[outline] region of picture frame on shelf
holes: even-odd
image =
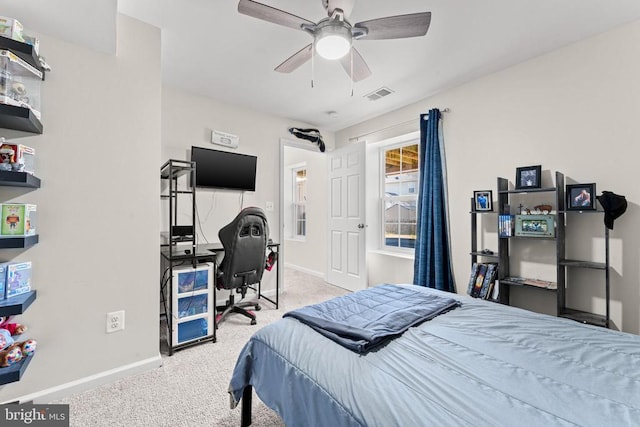
[[[520,167],[516,168],[516,189],[541,188],[541,165],[532,166]]]
[[[522,237],[536,237],[551,238],[555,237],[555,221],[553,215],[546,215],[529,214],[525,215],[515,215],[515,236]]]
[[[566,185],[566,210],[578,211],[589,210],[596,210],[596,183],[590,183],[588,184],[574,184]]]
[[[492,190],[483,190],[481,191],[474,191],[474,211],[481,212],[486,212],[493,211],[492,196]]]

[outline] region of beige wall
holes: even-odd
[[[200,222],[198,229],[198,241],[218,242],[217,231],[232,220],[242,207],[257,206],[266,209],[266,202],[274,202],[274,211],[266,211],[272,240],[281,242],[281,228],[279,216],[280,195],[280,138],[292,138],[288,131],[289,127],[309,127],[309,125],[227,104],[208,98],[191,94],[174,88],[164,87],[162,91],[162,163],[170,158],[177,159],[189,159],[191,146],[197,146],[254,155],[258,156],[256,184],[256,191],[242,193],[237,191],[198,189],[196,197]],[[233,149],[211,144],[210,140],[212,130],[222,131],[239,136],[239,148]],[[273,275],[266,275],[263,282],[263,289],[267,290],[274,289]],[[330,150],[334,146],[333,135],[323,131],[324,140]],[[162,209],[162,230],[167,229],[166,209]],[[287,254],[283,251],[283,257],[286,261]]]
[[[630,24],[480,79],[385,115],[336,133],[336,146],[349,143],[349,138],[361,135],[415,118],[416,124],[393,129],[382,136],[374,134],[364,138],[373,141],[417,129],[417,116],[432,107],[451,108],[443,120],[449,182],[450,211],[454,270],[459,292],[464,292],[470,265],[470,235],[469,200],[474,190],[495,189],[497,175],[515,180],[515,167],[541,164],[543,168],[543,185],[552,185],[551,172],[562,171],[569,182],[596,183],[598,192],[609,190],[626,196],[629,203],[627,213],[617,221],[611,235],[611,304],[614,326],[627,332],[640,333],[640,267],[639,263],[640,231],[638,227],[640,192],[635,180],[639,150],[636,145],[640,135],[640,60],[636,52],[640,40],[640,21]],[[569,301],[573,308],[603,312],[602,272],[573,272]],[[593,230],[595,237],[584,240],[568,237],[569,256],[592,257],[598,261],[603,260],[603,228],[601,216],[598,221],[591,219],[577,219],[573,224],[575,233]],[[514,293],[515,303],[542,311],[552,311],[555,303],[554,295],[535,291]],[[496,250],[495,225],[485,224],[484,246]],[[407,278],[411,276],[412,261],[388,258],[386,262],[404,266]],[[582,221],[588,223],[582,228],[576,225]]]
[[[285,222],[283,226],[285,239],[283,241],[286,254],[285,262],[287,266],[301,271],[321,277],[326,277],[326,245],[327,213],[326,209],[327,203],[327,154],[319,152],[315,146],[313,151],[305,149],[286,146],[284,153],[285,174],[284,178],[285,200]],[[293,185],[290,172],[292,165],[297,165],[304,162],[307,172],[307,193],[308,197],[306,211],[307,219],[306,238],[302,240],[286,238],[292,235],[292,223],[291,215],[288,215],[292,201],[287,199],[286,193]]]
[[[158,341],[158,230],[159,224],[157,167],[160,161],[160,33],[158,29],[123,16],[118,16],[118,56],[98,53],[41,34],[41,50],[53,68],[42,87],[43,135],[22,138],[18,141],[36,149],[37,174],[42,180],[42,188],[32,191],[4,189],[2,199],[36,203],[38,207],[38,228],[40,243],[27,250],[1,251],[2,260],[32,260],[34,269],[33,286],[38,292],[36,301],[17,321],[29,326],[28,336],[39,341],[36,354],[21,381],[0,387],[0,401],[9,401],[19,397],[36,398],[46,395],[51,399],[59,391],[63,393],[95,385],[108,373],[110,380],[120,374],[160,365]],[[106,335],[106,312],[125,310],[125,331]]]

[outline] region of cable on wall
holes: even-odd
[[[209,243],[202,228],[201,221],[199,215],[197,203],[197,200],[194,201],[195,206],[196,220],[198,227],[198,228],[203,239],[207,244]]]

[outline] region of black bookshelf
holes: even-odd
[[[26,187],[33,188],[40,188],[41,180],[37,177],[33,175],[26,172],[0,171],[0,186]]]
[[[0,36],[0,50],[9,50],[17,56],[41,72],[43,76],[42,79],[44,80],[45,71],[41,65],[39,58],[32,45],[5,37]]]
[[[0,104],[0,128],[4,128],[19,131],[37,134],[43,134],[43,127],[41,122],[35,115],[32,110],[28,108],[5,104]]]
[[[0,300],[0,316],[7,317],[21,314],[35,301],[36,297],[37,291],[33,290],[26,293],[19,295],[13,296],[3,300]]]
[[[27,248],[32,246],[38,243],[39,239],[39,235],[29,235],[31,236],[26,236],[4,237],[0,238],[0,249],[10,249]]]
[[[25,372],[27,367],[31,361],[34,356],[33,354],[24,358],[18,362],[8,367],[4,367],[0,368],[0,385],[8,384],[9,383],[19,381]]]

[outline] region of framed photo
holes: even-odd
[[[555,230],[554,215],[546,215],[528,214],[526,215],[515,215],[515,236],[538,237],[555,237]]]
[[[492,190],[485,190],[483,191],[474,191],[474,211],[493,211],[492,202]]]
[[[516,189],[541,188],[541,164],[536,166],[518,167],[516,170]]]
[[[596,210],[596,183],[591,183],[589,184],[574,184],[566,186],[566,195],[567,199],[566,204],[566,210]]]

